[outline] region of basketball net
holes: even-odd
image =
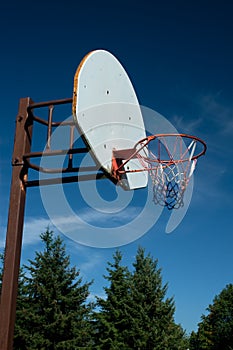
[[[154,137],[154,136],[149,137],[139,142],[136,146],[139,150],[136,155],[145,170],[147,170],[152,179],[153,193],[153,203],[165,206],[170,210],[173,209],[178,209],[184,205],[184,194],[197,163],[197,158],[203,153],[195,155],[197,143],[201,143],[205,146],[200,140],[187,135],[177,134],[165,134]],[[152,141],[156,141],[157,144],[154,147],[154,151],[148,148],[148,144]],[[189,145],[187,146],[184,142],[185,138],[189,140]]]

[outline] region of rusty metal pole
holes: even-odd
[[[10,198],[8,217],[8,222],[6,239],[4,267],[1,298],[0,313],[0,350],[13,350],[13,340],[16,309],[16,304],[21,251],[24,219],[24,214],[26,194],[26,189],[23,184],[23,176],[26,181],[28,169],[23,166],[23,155],[31,150],[32,122],[28,116],[27,107],[33,102],[28,98],[21,98],[19,104],[18,114],[16,118],[16,126],[14,146],[12,165],[13,165]]]

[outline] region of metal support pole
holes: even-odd
[[[32,128],[33,124],[28,115],[27,108],[32,102],[29,97],[20,99],[18,114],[16,120],[16,126],[14,146],[13,157],[13,165],[10,197],[7,232],[6,239],[5,255],[1,297],[0,314],[0,350],[12,350],[13,348],[14,322],[15,323],[17,293],[21,251],[24,219],[24,214],[26,194],[26,189],[23,185],[23,180],[26,181],[28,170],[23,163],[23,155],[30,152],[31,146]]]

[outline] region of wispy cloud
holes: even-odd
[[[221,94],[217,93],[219,94],[211,95],[212,94],[201,96],[199,99],[199,104],[202,114],[202,115],[206,116],[209,120],[211,122],[217,126],[218,128],[219,133],[224,133],[232,135],[233,129],[233,105],[225,103],[221,100]]]
[[[32,245],[38,243],[40,240],[40,234],[44,232],[48,226],[50,226],[52,230],[52,226],[49,220],[44,218],[37,218],[35,219],[28,219],[25,223],[23,238],[23,244],[26,245]]]
[[[89,273],[89,272],[94,270],[103,262],[103,258],[102,257],[100,254],[93,254],[93,250],[92,252],[87,252],[87,254],[85,254],[86,258],[86,260],[82,263],[80,264],[80,268],[83,274]]]
[[[32,218],[27,220],[24,225],[23,236],[23,245],[25,246],[32,245],[36,244],[40,242],[40,234],[45,231],[45,229],[49,226],[53,227],[52,226],[49,220],[44,218],[35,218],[37,219]],[[7,229],[6,227],[1,227],[1,231],[2,233],[0,241],[0,248],[3,248],[5,245],[5,237],[3,237],[3,234],[5,234]]]
[[[176,128],[177,128],[178,132],[190,134],[190,133],[193,134],[200,126],[203,120],[200,117],[196,119],[188,119],[183,116],[179,115],[174,115],[172,121]]]
[[[207,131],[210,130],[220,135],[232,135],[233,129],[233,106],[232,101],[226,101],[222,99],[221,92],[218,92],[214,94],[205,94],[194,96],[191,102],[192,108],[192,113],[193,117],[185,115],[181,115],[175,114],[172,119],[172,122],[179,132],[192,133],[198,132],[199,134],[203,130]]]
[[[119,225],[133,219],[141,209],[140,207],[130,207],[122,211],[115,208],[114,214],[109,212],[109,208],[102,208],[100,212],[91,208],[86,208],[79,211],[77,215],[65,216],[58,216],[54,221],[59,227],[62,232],[62,228],[67,229],[68,226],[72,230],[80,230],[86,227],[86,223],[89,223],[90,225],[105,226],[106,223],[109,223],[113,226]],[[44,232],[48,226],[49,227],[56,232],[56,226],[47,218],[40,217],[36,218],[30,218],[26,219],[24,226],[23,235],[23,246],[31,246],[40,243],[40,234]],[[6,227],[1,227],[0,248],[3,248],[5,245],[5,239]],[[91,262],[88,262],[84,268],[90,267]],[[99,259],[96,256],[95,263]],[[78,216],[79,220],[76,220]],[[74,248],[77,250],[77,247]],[[93,256],[92,259],[93,262]]]
[[[134,206],[132,207],[127,207],[127,210],[122,210],[115,208],[111,211],[107,207],[105,208],[102,207],[101,210],[97,210],[90,208],[86,208],[78,211],[76,215],[64,216],[58,216],[55,220],[57,224],[60,228],[67,227],[68,224],[70,228],[75,226],[78,230],[86,227],[86,223],[93,225],[102,226],[106,227],[106,225],[110,227],[115,225],[119,225],[131,220],[137,216],[141,209],[142,208]]]

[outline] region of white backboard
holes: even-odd
[[[127,74],[122,66],[116,58],[110,52],[103,50],[97,50],[89,53],[81,62],[76,72],[74,82],[73,109],[73,116],[77,127],[97,164],[107,173],[111,175],[112,165],[112,155],[113,149],[119,150],[132,148],[138,141],[146,136],[145,129],[140,107],[132,84]],[[147,186],[148,180],[148,172],[126,173],[124,180],[118,183],[125,189],[134,189]],[[134,170],[142,167],[138,159],[132,159],[127,164],[127,168]]]

